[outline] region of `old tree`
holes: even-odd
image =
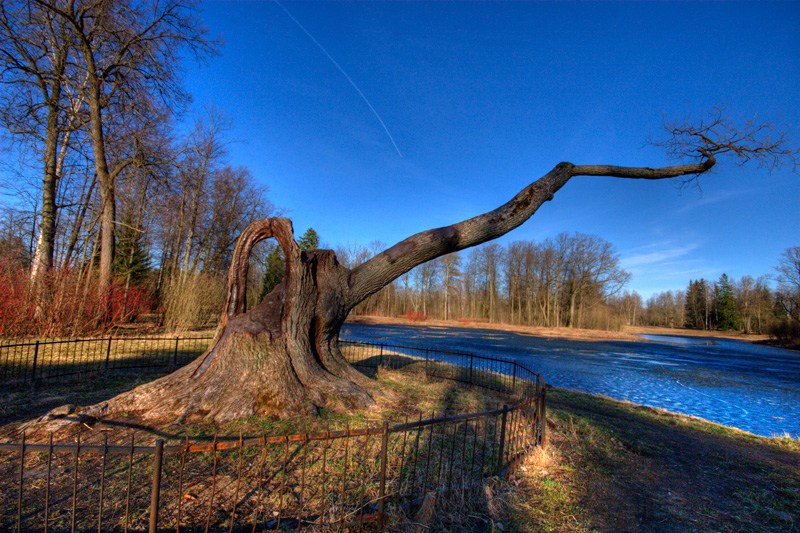
[[[332,250],[301,251],[294,238],[291,221],[283,218],[264,219],[251,224],[239,237],[229,271],[227,300],[222,319],[210,348],[196,360],[171,374],[81,411],[84,416],[99,418],[123,411],[136,411],[146,418],[167,417],[171,420],[199,416],[223,421],[254,414],[285,418],[316,414],[318,408],[351,409],[369,407],[380,392],[377,384],[348,365],[339,349],[338,334],[347,316],[356,305],[414,267],[432,259],[495,239],[521,225],[574,176],[605,176],[633,179],[654,180],[681,177],[688,182],[712,168],[721,154],[733,155],[743,161],[752,160],[769,167],[793,162],[798,150],[788,148],[784,133],[770,138],[771,125],[748,123],[735,125],[719,109],[705,116],[699,124],[683,123],[666,127],[669,135],[663,145],[685,164],[658,168],[560,163],[548,173],[524,188],[506,203],[492,211],[452,225],[419,233],[399,242],[351,270],[341,266]],[[285,278],[252,309],[246,310],[246,284],[250,251],[257,242],[274,237],[285,253]]]

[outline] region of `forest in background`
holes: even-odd
[[[0,221],[0,336],[60,336],[98,334],[146,315],[168,329],[179,330],[215,322],[224,304],[227,272],[237,235],[253,220],[282,214],[249,170],[229,161],[231,123],[219,108],[194,109],[181,83],[180,65],[189,57],[202,62],[219,48],[196,17],[193,1],[169,1],[78,3],[7,1],[0,5],[2,160],[4,176]],[[596,235],[566,233],[538,242],[489,243],[460,254],[450,254],[415,268],[358,306],[355,313],[473,320],[556,327],[564,326],[616,330],[626,324],[720,329],[797,334],[800,304],[800,247],[788,248],[779,259],[774,276],[690,280],[686,290],[660,293],[646,300],[624,289],[629,278],[613,245]],[[250,272],[248,299],[254,305],[282,276],[282,258],[273,241],[256,247]],[[387,247],[384,243],[336,245],[338,261],[352,268]],[[329,247],[309,228],[299,240],[303,248]]]
[[[595,235],[561,233],[555,238],[539,242],[516,241],[504,246],[491,242],[462,254],[453,254],[436,259],[409,272],[356,308],[357,313],[392,316],[405,315],[412,318],[465,319],[533,326],[621,330],[624,325],[653,326],[707,330],[732,330],[773,335],[784,341],[799,338],[800,300],[800,247],[788,248],[779,258],[774,275],[746,276],[732,281],[725,273],[716,281],[690,280],[686,290],[660,292],[644,300],[637,292],[623,289],[631,276],[621,268],[619,256],[612,244]],[[339,250],[340,257],[368,258],[373,250],[362,248],[360,254]]]

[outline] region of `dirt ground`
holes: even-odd
[[[643,326],[625,326],[622,332],[561,327],[545,327],[523,326],[472,320],[435,320],[413,321],[400,317],[366,316],[351,316],[347,322],[367,324],[393,324],[444,327],[454,327],[484,329],[489,329],[527,334],[543,337],[550,337],[584,341],[642,341],[640,334],[699,336],[731,339],[749,342],[764,342],[770,338],[766,335],[759,335],[745,334],[738,332],[704,331],[686,329]]]

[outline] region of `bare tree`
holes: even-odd
[[[568,326],[573,327],[581,327],[583,309],[594,304],[590,301],[592,295],[599,297],[616,294],[630,278],[630,274],[622,270],[619,266],[619,258],[612,244],[595,235],[589,235],[577,233],[569,239],[571,244],[568,262],[568,289],[569,309]],[[594,298],[594,303],[598,302],[601,298]]]
[[[775,268],[778,274],[778,292],[777,296],[779,304],[787,314],[796,320],[800,320],[800,246],[786,248],[779,258],[779,264]]]
[[[31,270],[31,278],[35,281],[54,265],[56,234],[57,195],[69,134],[77,128],[76,114],[81,102],[70,98],[70,88],[66,80],[79,75],[72,61],[75,50],[75,43],[70,31],[48,10],[26,2],[2,2],[0,6],[0,66],[4,88],[0,111],[4,125],[22,144],[34,147],[39,151],[42,174],[42,199],[38,241]]]
[[[206,31],[192,13],[193,2],[180,0],[161,1],[153,0],[134,1],[82,0],[33,0],[36,5],[47,11],[70,31],[82,63],[85,85],[78,87],[73,78],[63,80],[81,92],[88,107],[88,115],[82,124],[91,138],[94,161],[102,203],[102,229],[98,287],[102,296],[107,297],[111,285],[114,257],[116,213],[115,182],[119,174],[132,161],[120,160],[116,166],[110,166],[105,118],[107,108],[119,102],[138,102],[146,95],[175,103],[184,98],[185,94],[179,84],[179,68],[182,52],[187,51],[200,55],[212,51],[213,45],[206,37]]]
[[[652,180],[701,175],[716,164],[715,154],[723,150],[713,136],[697,145],[703,156],[699,162],[659,168],[560,163],[544,176],[530,184],[497,209],[450,226],[433,229],[413,235],[352,268],[343,267],[332,250],[301,251],[294,239],[291,221],[280,217],[253,222],[238,239],[228,277],[228,295],[222,320],[210,348],[200,358],[172,374],[84,410],[84,414],[97,417],[120,410],[141,411],[146,417],[199,415],[220,421],[253,414],[261,414],[286,418],[317,413],[317,408],[352,409],[372,405],[380,391],[375,383],[351,367],[339,351],[338,333],[348,314],[359,303],[416,266],[446,254],[462,250],[498,238],[524,223],[569,180],[578,176],[612,176],[622,178]],[[283,281],[254,308],[246,310],[246,287],[250,252],[257,241],[274,237],[284,251],[286,271]],[[739,147],[749,153],[760,149],[760,143]]]
[[[460,269],[461,258],[458,253],[444,255],[440,260],[440,269],[442,277],[443,295],[443,316],[444,320],[448,320],[451,316],[449,303],[451,295],[457,288],[457,282],[460,276]]]

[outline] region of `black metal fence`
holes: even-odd
[[[59,340],[45,340],[25,343],[19,342],[0,343],[0,384],[7,386],[24,386],[28,384],[86,376],[127,369],[140,369],[175,368],[187,364],[205,351],[212,337],[117,337],[104,338]]]
[[[430,349],[421,347],[356,342],[350,341],[339,341],[347,361],[357,368],[370,368],[381,367],[396,370],[401,370],[412,365],[417,366],[424,365],[424,371],[427,376],[473,385],[506,393],[514,393],[520,397],[536,393],[539,382],[539,374],[517,361],[473,353]]]
[[[545,440],[545,391],[540,376],[518,362],[476,355],[405,347],[342,342],[343,353],[358,368],[369,369],[387,368],[407,372],[411,379],[442,378],[511,393],[515,404],[487,411],[408,420],[398,424],[283,436],[225,437],[176,443],[159,440],[153,445],[140,445],[132,437],[89,431],[78,434],[75,443],[23,442],[0,444],[0,530],[25,531],[143,530],[208,531],[342,531],[382,529],[406,530],[417,520],[434,529],[451,518],[451,508],[465,512],[483,499],[485,479],[510,473],[523,456]]]

